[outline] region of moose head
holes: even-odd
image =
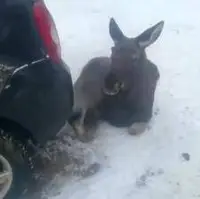
[[[146,30],[138,36],[133,38],[126,37],[117,24],[115,20],[112,18],[110,19],[109,28],[110,36],[114,42],[114,46],[112,47],[111,60],[111,69],[109,73],[105,79],[105,82],[103,90],[105,95],[115,95],[122,91],[130,90],[134,85],[132,84],[138,84],[137,80],[140,73],[147,65],[147,60],[146,56],[145,49],[156,41],[160,35],[163,29],[164,21],[161,21],[155,25]]]

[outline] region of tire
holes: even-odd
[[[6,132],[0,129],[1,133],[0,138],[0,183],[1,181],[0,188],[0,194],[5,195],[3,196],[0,195],[0,198],[7,199],[20,199],[25,193],[29,192],[30,185],[32,184],[33,180],[33,176],[31,160],[29,156],[29,154],[25,145],[14,139],[15,138],[9,135],[15,135]],[[5,172],[5,167],[7,167],[8,171],[6,175],[8,176],[6,181],[1,178],[2,174],[6,173]],[[4,166],[7,164],[9,166]],[[3,162],[6,161],[7,163]],[[10,171],[9,169],[10,166]]]

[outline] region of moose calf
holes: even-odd
[[[121,127],[128,127],[128,132],[133,135],[141,133],[145,130],[148,123],[152,116],[152,111],[154,100],[154,96],[156,88],[157,82],[160,76],[157,66],[148,59],[145,50],[149,46],[157,40],[163,30],[164,22],[163,20],[148,29],[135,38],[130,38],[125,36],[113,18],[110,19],[109,28],[110,35],[115,44],[112,48],[112,52],[110,57],[98,57],[89,61],[83,69],[74,86],[74,111],[80,111],[81,115],[79,119],[74,122],[73,126],[79,138],[85,141],[89,141],[92,137],[97,124],[99,120],[104,120],[114,126]]]

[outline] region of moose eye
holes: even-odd
[[[111,48],[112,53],[121,53],[125,52],[125,49],[122,48],[118,46],[115,46]]]

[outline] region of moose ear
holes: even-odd
[[[156,41],[160,35],[163,29],[164,25],[164,21],[160,21],[160,22],[148,29],[138,36],[136,39],[137,40],[139,45],[141,48],[145,48],[147,47]]]
[[[123,33],[119,27],[114,19],[115,18],[111,18],[110,20],[109,27],[109,32],[111,37],[115,44],[116,43],[120,41],[125,37]]]

